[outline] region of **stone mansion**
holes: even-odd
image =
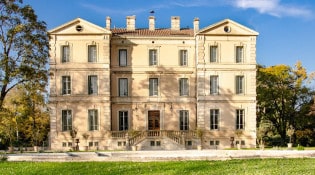
[[[71,149],[88,150],[166,150],[189,149],[221,149],[235,147],[256,148],[256,44],[257,32],[229,19],[223,20],[203,28],[199,28],[199,19],[195,18],[193,22],[193,29],[180,27],[180,17],[172,16],[170,22],[170,28],[156,28],[155,23],[155,16],[150,16],[148,20],[148,28],[136,28],[136,16],[126,16],[126,28],[116,28],[111,26],[111,18],[107,16],[105,27],[101,27],[80,18],[68,22],[49,31],[50,39],[50,86],[49,106],[51,110],[50,119],[50,145],[52,150],[67,150]]]

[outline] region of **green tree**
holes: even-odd
[[[29,84],[22,86],[17,86],[9,93],[4,102],[4,107],[0,115],[3,115],[2,120],[0,120],[0,134],[5,140],[7,146],[11,145],[20,146],[38,146],[47,139],[49,128],[49,114],[47,109],[45,100],[43,90],[37,87],[33,87]]]
[[[24,127],[22,132],[24,133],[26,139],[28,139],[33,146],[39,146],[47,137],[47,136],[49,129],[49,114],[46,105],[43,93],[44,89],[40,90],[39,91],[40,87],[33,87],[33,85],[28,84],[28,85],[24,87],[24,90],[20,99],[20,106],[22,107],[21,111],[19,111],[21,115],[24,119],[23,123]]]
[[[37,84],[42,87],[46,86],[48,73],[47,66],[49,54],[49,39],[46,30],[46,25],[44,21],[39,21],[33,9],[28,5],[24,6],[21,0],[0,0],[0,92],[0,109],[2,110],[4,100],[9,91],[18,85],[31,82],[33,84]]]
[[[311,90],[305,84],[307,80],[308,76],[307,72],[300,62],[297,62],[294,68],[286,65],[279,65],[268,67],[258,67],[257,82],[257,98],[259,110],[258,111],[259,120],[267,120],[271,122],[280,136],[281,138],[281,144],[284,145],[286,141],[286,131],[291,124],[295,128],[298,117],[303,116],[305,112],[306,111],[301,109],[304,105],[310,103],[313,94]]]

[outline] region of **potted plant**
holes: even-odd
[[[235,134],[237,137],[238,138],[240,139],[241,135],[242,137],[243,131],[244,130],[237,130],[236,129]],[[241,149],[241,142],[238,142],[236,146],[237,146],[237,149]]]
[[[197,128],[196,132],[197,136],[197,137],[199,140],[199,144],[197,145],[197,149],[200,150],[202,150],[202,146],[203,140],[204,130],[200,128]]]
[[[86,142],[86,146],[84,146],[84,150],[87,151],[88,151],[88,141],[89,135],[86,133],[85,132],[82,136]]]
[[[73,150],[76,150],[75,141],[75,140],[77,133],[77,129],[74,128],[68,132],[70,132],[70,135],[72,139],[72,144]]]

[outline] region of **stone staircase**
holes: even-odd
[[[155,131],[134,131],[132,135],[128,135],[128,142],[129,146],[136,146],[139,148],[136,150],[182,150],[186,149],[186,140],[195,140],[197,139],[195,131],[172,131],[159,130]]]

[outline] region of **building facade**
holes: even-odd
[[[239,146],[251,148],[256,146],[256,38],[258,33],[229,19],[224,20],[199,30],[199,19],[193,19],[194,29],[180,28],[180,16],[171,17],[171,27],[166,29],[156,28],[155,23],[155,17],[149,16],[149,28],[141,29],[136,28],[136,16],[126,16],[126,28],[111,28],[111,18],[106,17],[106,27],[100,27],[82,19],[78,18],[49,31],[51,51],[50,66],[50,98],[51,120],[50,145],[53,150],[85,149],[94,150],[98,149],[119,150],[131,149],[146,150],[162,149],[166,150],[183,149],[195,149],[199,146],[209,149],[221,149]]]

